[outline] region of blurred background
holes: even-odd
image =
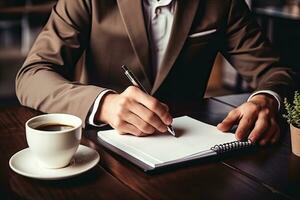
[[[14,82],[17,71],[21,66],[32,44],[48,18],[52,8],[56,1],[54,0],[0,0],[0,107],[8,106],[12,106],[18,103],[15,95]],[[281,54],[285,64],[294,68],[298,71],[297,67],[300,63],[300,59],[297,59],[300,49],[300,0],[246,0],[255,17],[256,17],[263,30],[275,47]],[[219,55],[216,60],[206,93],[206,97],[215,96],[245,92],[249,92],[250,90],[247,85],[228,63]]]

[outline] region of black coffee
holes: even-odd
[[[43,124],[39,126],[35,128],[35,129],[43,131],[57,131],[68,130],[74,128],[74,126],[61,124]]]

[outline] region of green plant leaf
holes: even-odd
[[[286,112],[287,113],[283,114],[283,117],[286,118],[288,123],[292,124],[297,127],[300,127],[300,95],[298,91],[295,91],[293,101],[291,105],[290,101],[289,103],[286,97],[284,100],[284,105]]]

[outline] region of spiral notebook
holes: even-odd
[[[215,155],[221,154],[225,152],[246,148],[251,146],[251,142],[245,141],[237,141],[233,133],[224,133],[220,131],[214,126],[205,123],[186,116],[183,117],[175,118],[172,125],[178,137],[174,137],[168,133],[162,134],[156,134],[146,137],[137,137],[129,135],[121,135],[114,130],[102,131],[98,131],[98,138],[101,143],[108,148],[118,154],[126,158],[146,171],[155,169],[166,166]]]

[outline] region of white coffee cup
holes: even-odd
[[[70,162],[72,158],[77,150],[80,143],[82,132],[82,120],[75,116],[67,114],[45,114],[32,118],[26,122],[26,136],[27,142],[32,153],[40,165],[45,168],[62,168],[67,166]],[[59,128],[63,127],[63,130],[47,130],[53,128]]]

